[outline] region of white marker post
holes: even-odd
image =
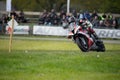
[[[10,34],[9,47],[9,54],[11,52],[12,46],[12,40],[14,28],[14,16],[12,14],[12,22]]]
[[[9,52],[11,52],[12,46],[12,39],[14,30],[14,26],[15,28],[18,24],[14,18],[14,15],[12,15],[12,19],[7,23],[8,25],[8,31],[10,35],[9,46]]]

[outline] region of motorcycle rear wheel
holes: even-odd
[[[105,46],[103,42],[101,41],[97,41],[97,45],[98,47],[97,51],[100,52],[105,52]]]

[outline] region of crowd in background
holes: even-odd
[[[64,10],[60,10],[62,11],[58,14],[59,13],[55,13],[57,12],[53,9],[49,12],[46,10],[43,11],[42,14],[39,15],[38,22],[39,25],[53,25],[51,26],[56,25],[56,26],[61,25],[63,25],[61,24],[66,23],[68,22],[68,18],[71,16],[74,16],[78,21],[84,18],[90,21],[93,25],[93,27],[98,28],[111,28],[116,29],[120,27],[117,25],[119,25],[118,21],[111,13],[107,14],[103,13],[105,14],[100,15],[95,11],[94,11],[91,13],[90,13],[87,11],[80,10],[80,12],[75,11],[77,10],[72,10],[70,14],[67,14]],[[18,23],[27,23],[28,21],[25,17],[25,15],[23,11],[22,10],[17,14],[13,9],[9,15],[5,14],[3,14],[3,15],[0,19],[0,26],[4,27],[11,18],[12,15],[14,15],[14,17]],[[3,27],[3,31],[5,30]]]
[[[17,15],[16,11],[12,10],[14,11],[11,11],[11,12],[7,14],[3,14],[1,18],[0,19],[0,30],[3,34],[5,32],[5,28],[9,20],[10,22],[12,15],[14,15],[14,19],[19,23],[26,23],[27,21],[27,19],[26,19],[23,11],[21,10]]]
[[[7,14],[3,14],[1,18],[0,17],[0,21],[3,23],[6,23],[10,20],[12,15],[14,15],[15,20],[18,22],[23,22],[23,23],[28,21],[26,20],[25,17],[23,10],[22,10],[17,14],[15,10],[11,11],[11,12]]]
[[[39,24],[50,25],[61,25],[66,22],[67,22],[69,17],[72,16],[73,16],[78,20],[84,19],[84,18],[89,20],[93,25],[95,28],[113,28],[117,29],[118,27],[118,21],[111,13],[107,14],[103,13],[105,14],[99,15],[98,14],[96,11],[93,11],[93,13],[89,13],[88,11],[84,11],[80,10],[79,14],[78,12],[75,11],[77,10],[72,10],[71,14],[65,14],[67,13],[63,10],[61,11],[59,15],[58,16],[54,9],[52,9],[51,12],[47,12],[47,10],[44,10],[42,15],[40,15],[39,20]]]

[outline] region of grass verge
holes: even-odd
[[[106,48],[106,52],[91,52],[85,53],[81,52],[77,46],[73,42],[69,41],[63,41],[39,40],[40,41],[32,40],[13,40],[13,44],[12,51],[11,53],[8,53],[8,40],[2,40],[4,39],[0,40],[0,80],[97,80],[119,80],[120,78],[120,48],[119,50],[120,45],[118,44],[105,44]]]

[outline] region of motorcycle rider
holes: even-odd
[[[89,35],[91,36],[91,34],[94,35],[95,39],[98,39],[98,37],[94,30],[93,31],[93,26],[91,22],[85,18],[84,18],[80,20],[79,23],[79,25],[83,28],[81,29],[86,29],[87,30]]]
[[[82,19],[78,20],[73,16],[72,15],[68,18],[68,22],[69,26],[68,26],[70,31],[69,36],[68,34],[67,38],[71,38],[71,35],[75,34],[74,33],[74,26],[78,27],[82,27],[80,28],[83,29],[87,31],[89,32],[87,33],[91,36],[92,33],[94,35],[95,39],[98,39],[98,37],[92,27],[93,27],[93,26],[89,20],[87,20],[84,16]]]

